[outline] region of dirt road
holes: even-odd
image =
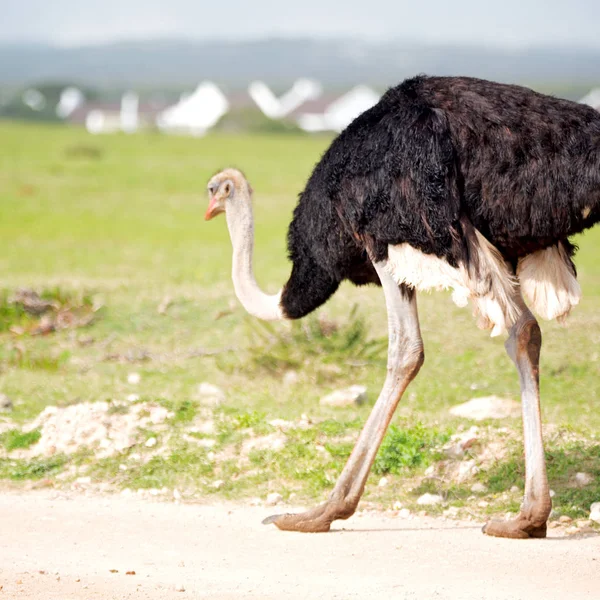
[[[154,503],[135,498],[68,496],[53,492],[7,493],[0,494],[0,599],[31,598],[43,600],[134,599],[164,600],[192,598],[243,599],[441,599],[579,600],[600,598],[600,536],[519,541],[488,538],[481,534],[480,525],[451,523],[441,520],[366,515],[337,523],[334,531],[327,534],[287,534],[260,523],[270,509]]]

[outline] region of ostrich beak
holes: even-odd
[[[205,219],[206,221],[210,220],[217,215],[224,212],[224,208],[218,204],[216,196],[212,196],[210,200],[209,205],[205,214]]]

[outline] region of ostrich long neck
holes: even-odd
[[[254,223],[251,203],[249,195],[238,192],[239,196],[227,209],[226,216],[233,248],[232,277],[236,295],[247,312],[263,320],[280,320],[285,318],[280,305],[281,291],[274,295],[268,295],[260,289],[255,279],[253,270]]]

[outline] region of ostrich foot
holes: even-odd
[[[489,521],[482,529],[484,534],[491,536],[517,539],[540,538],[546,538],[547,526],[546,522],[533,521],[523,514],[519,514],[516,519],[508,521]]]
[[[264,524],[275,524],[280,530],[304,532],[309,533],[326,532],[330,530],[330,526],[333,521],[337,519],[344,519],[350,517],[354,512],[355,506],[349,509],[330,503],[326,503],[303,513],[293,514],[289,513],[269,516],[261,522]]]

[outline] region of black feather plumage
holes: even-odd
[[[600,113],[588,107],[541,94],[522,87],[500,84],[471,78],[431,77],[420,76],[406,81],[388,91],[375,106],[358,117],[332,143],[315,168],[298,202],[288,236],[292,273],[283,291],[282,305],[289,318],[300,318],[324,303],[345,278],[359,285],[379,282],[368,255],[379,261],[386,259],[388,245],[406,243],[423,252],[446,259],[452,265],[469,260],[467,239],[474,226],[513,264],[522,256],[562,241],[572,252],[567,238],[600,221]]]

